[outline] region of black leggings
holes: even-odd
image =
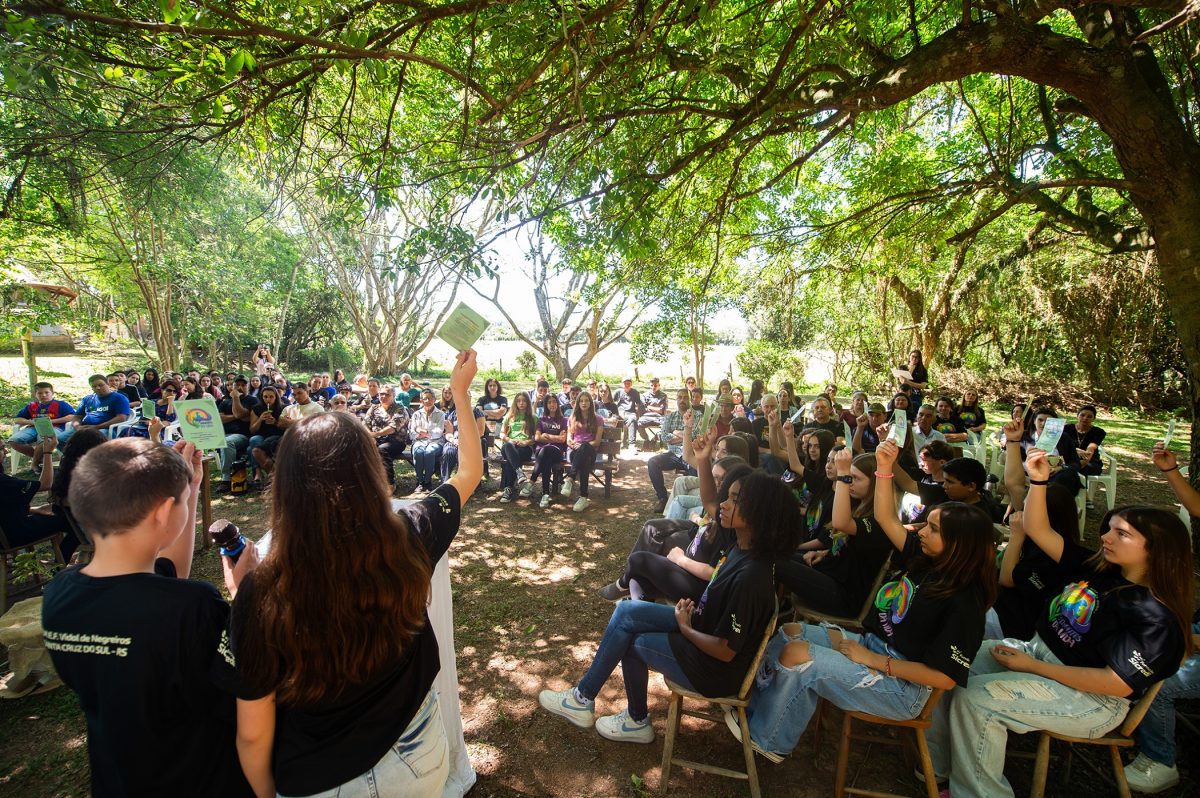
[[[552,479],[555,486],[562,484],[563,454],[561,449],[554,445],[546,445],[538,452],[535,459],[536,464],[531,479],[536,480],[540,474],[542,481],[543,494],[550,494]]]
[[[698,601],[709,581],[694,576],[664,556],[645,551],[638,551],[629,556],[625,572],[618,583],[629,587],[631,599],[649,601],[664,599],[675,602],[682,598],[690,598]]]
[[[534,450],[529,446],[517,446],[510,442],[505,442],[501,448],[501,454],[503,459],[502,472],[502,487],[507,488],[515,485],[522,473],[522,464],[532,459]]]
[[[776,580],[797,595],[800,605],[807,609],[823,614],[846,617],[856,617],[861,610],[863,598],[856,600],[846,594],[842,585],[826,574],[811,567],[802,561],[800,552],[789,559],[780,559],[776,565]]]
[[[597,453],[594,447],[588,442],[579,444],[577,448],[570,450],[569,459],[579,484],[579,493],[581,497],[588,497],[588,481],[597,458]]]

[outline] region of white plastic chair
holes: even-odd
[[[18,472],[22,467],[25,461],[32,459],[17,451],[10,444],[8,447],[8,458],[9,460],[6,473],[12,475]],[[56,462],[61,459],[61,451],[56,448],[52,455],[52,459]],[[25,427],[14,424],[11,427],[11,432],[10,436]],[[69,422],[63,427],[66,429],[72,427],[74,422]]]
[[[964,455],[971,457],[983,464],[986,469],[989,458],[989,451],[988,434],[986,428],[983,433],[967,432],[967,440],[963,446]]]
[[[114,440],[119,437],[126,431],[142,420],[140,404],[138,407],[131,407],[129,417],[123,422],[109,426],[104,430],[110,440]]]
[[[1115,458],[1102,447],[1098,447],[1096,456],[1100,458],[1102,463],[1102,471],[1100,475],[1087,475],[1087,498],[1089,502],[1094,501],[1095,489],[1099,486],[1103,486],[1105,490],[1105,496],[1108,510],[1112,510],[1115,506],[1117,473],[1117,466]]]
[[[994,430],[987,433],[984,437],[989,452],[987,456],[987,467],[990,474],[996,477],[1002,485],[1004,477],[1005,448],[1000,441],[1001,431]]]

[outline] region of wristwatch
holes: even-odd
[[[840,475],[836,477],[836,481],[844,483],[848,485],[852,484],[854,478],[850,475]]]

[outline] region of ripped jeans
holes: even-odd
[[[748,712],[751,737],[763,750],[786,755],[793,750],[806,729],[820,698],[825,698],[840,708],[861,711],[892,719],[912,719],[921,712],[931,692],[931,688],[888,676],[851,661],[831,646],[826,626],[806,625],[798,632],[789,635],[797,624],[787,624],[771,640],[757,675]],[[790,667],[782,666],[779,660],[784,647],[793,640],[808,640],[810,662]],[[842,631],[844,638],[857,641],[873,652],[904,659],[881,639],[870,633],[863,635]]]

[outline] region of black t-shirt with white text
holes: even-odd
[[[438,643],[427,619],[424,626],[395,658],[364,683],[339,685],[341,691],[309,706],[293,706],[277,703],[273,766],[278,792],[285,795],[307,795],[332,789],[370,770],[404,732],[431,689],[440,668]],[[445,553],[459,530],[462,505],[456,489],[445,482],[418,503],[400,510],[435,565]],[[244,579],[234,605],[231,631],[234,653],[244,650],[250,615],[258,609],[253,572]],[[242,684],[239,697],[250,700],[271,694],[278,686],[262,682],[241,668]]]
[[[873,610],[867,614],[864,625],[866,630],[885,640],[907,660],[920,662],[952,678],[960,686],[966,685],[972,659],[982,644],[984,624],[984,612],[970,589],[963,589],[947,596],[932,596],[929,592],[937,577],[930,568],[920,572],[908,571],[897,580],[884,584],[876,594]]]
[[[93,796],[239,796],[252,794],[241,770],[235,745],[235,677],[225,635],[230,608],[210,583],[177,578],[173,562],[161,557],[155,564],[155,572],[92,578],[76,567],[62,571],[47,585],[43,606],[44,641],[60,677],[78,694],[86,717]]]
[[[731,545],[725,558],[719,562],[693,613],[692,626],[696,631],[725,639],[736,654],[730,662],[724,662],[703,652],[677,632],[670,633],[668,637],[672,652],[694,688],[703,695],[714,697],[728,696],[737,692],[755,655],[775,609],[775,580],[773,563],[755,558],[735,545]]]
[[[1076,570],[1072,580],[1046,604],[1037,619],[1036,632],[1063,664],[1070,666],[1112,669],[1132,691],[1128,698],[1136,701],[1154,684],[1173,675],[1179,668],[1186,644],[1182,627],[1166,606],[1156,599],[1148,588],[1128,582],[1115,567],[1099,571],[1089,562],[1077,562],[1078,552],[1059,561],[1066,571]]]

